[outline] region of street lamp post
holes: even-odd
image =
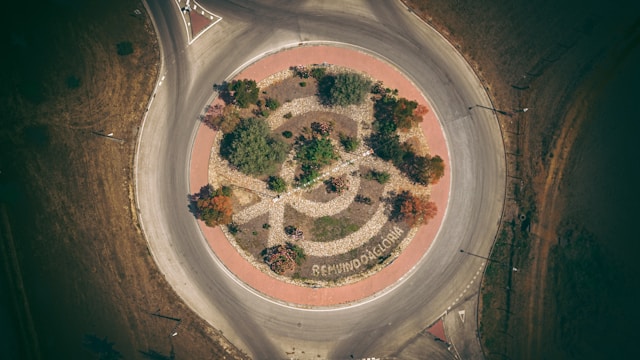
[[[504,266],[509,267],[510,267],[509,265],[500,261],[496,260],[486,257],[469,252],[462,249],[460,249],[460,252],[463,253],[490,261],[495,262]],[[511,270],[515,272],[519,271],[518,268],[514,267],[512,267],[511,266]]]
[[[524,113],[530,110],[531,109],[527,107],[516,109],[512,111],[506,111],[493,108],[477,104],[476,105],[468,107],[468,110],[472,110],[472,109],[477,107],[494,111],[503,115],[511,116],[515,113]]]

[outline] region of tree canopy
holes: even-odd
[[[235,80],[231,82],[228,86],[228,90],[233,91],[233,98],[238,106],[242,108],[247,108],[248,106],[257,102],[259,95],[259,89],[256,84],[255,80],[243,79],[245,80]]]
[[[437,207],[435,203],[427,200],[429,199],[416,196],[408,191],[403,191],[394,198],[394,207],[392,213],[392,218],[398,221],[402,221],[406,223],[410,226],[425,224],[437,214]]]
[[[371,90],[371,81],[359,74],[355,73],[340,73],[336,75],[324,75],[319,81],[319,92],[322,100],[325,104],[342,106],[355,105],[362,103],[365,100],[366,96]]]
[[[216,190],[210,185],[206,185],[197,193],[192,196],[192,201],[195,205],[196,217],[204,221],[207,226],[214,226],[227,224],[231,223],[233,210],[231,195],[231,188],[225,187]]]
[[[233,131],[225,136],[221,145],[221,155],[240,171],[249,175],[267,175],[273,173],[276,169],[278,165],[284,161],[288,150],[288,145],[282,141],[273,137],[270,129],[265,121],[253,118],[242,119]]]

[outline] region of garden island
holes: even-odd
[[[394,261],[416,233],[417,227],[428,222],[437,212],[436,204],[429,200],[430,187],[443,176],[445,165],[439,155],[431,154],[419,124],[429,108],[413,100],[404,98],[394,89],[386,88],[383,83],[353,69],[326,64],[294,66],[260,81],[240,79],[214,86],[219,96],[200,119],[217,132],[210,156],[208,183],[190,197],[192,213],[209,226],[220,226],[228,239],[243,257],[261,270],[283,281],[311,287],[337,286],[363,279]]]

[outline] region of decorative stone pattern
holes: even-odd
[[[219,151],[222,135],[218,133],[211,150],[208,174],[209,183],[216,187],[232,184],[234,188],[247,190],[258,196],[258,202],[248,205],[233,215],[233,222],[240,225],[268,212],[271,227],[269,231],[268,246],[282,244],[291,239],[284,232],[285,218],[285,205],[289,205],[312,219],[335,214],[345,209],[353,202],[359,188],[360,176],[356,174],[361,165],[390,173],[394,180],[385,186],[383,193],[405,189],[411,189],[414,194],[421,196],[430,196],[430,187],[415,186],[391,164],[369,155],[373,152],[362,143],[357,151],[350,153],[342,151],[342,147],[335,144],[341,159],[333,168],[327,170],[313,185],[295,188],[284,194],[279,194],[268,189],[264,182],[232,169],[228,162],[220,157]],[[320,104],[316,96],[287,101],[270,114],[266,121],[273,130],[287,121],[283,116],[290,112],[294,117],[311,111],[332,112],[349,118],[356,122],[358,138],[362,139],[370,135],[373,118],[373,110],[372,101],[368,98],[363,104],[344,107],[330,107]],[[297,241],[297,245],[302,247],[308,256],[323,257],[344,254],[365,244],[375,237],[380,235],[380,228],[388,221],[383,202],[373,212],[370,220],[355,232],[341,239],[327,242],[315,242],[308,239]],[[383,263],[360,273],[329,282],[321,280],[303,280],[307,286],[338,286],[357,281],[371,275],[394,260],[412,239],[418,229],[411,229]],[[332,176],[346,176],[351,186],[343,194],[327,202],[318,202],[303,198],[305,192],[323,185],[321,181]],[[226,228],[221,228],[231,243],[244,258],[262,271],[288,283],[299,284],[299,281],[273,273],[267,265],[241,248]],[[279,174],[289,184],[294,183],[295,171],[294,153],[292,149]],[[261,81],[257,85],[262,89],[295,75],[292,70],[284,70]],[[417,128],[400,134],[402,140],[412,137],[422,138],[421,130]],[[428,151],[425,141],[421,141],[421,151]],[[336,67],[330,70],[340,70]]]

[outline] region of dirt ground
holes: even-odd
[[[463,53],[484,83],[496,108],[508,111],[528,107],[530,111],[500,118],[507,155],[509,185],[501,233],[490,256],[521,268],[517,274],[489,266],[483,283],[480,328],[485,355],[489,359],[605,358],[633,354],[630,333],[637,316],[623,320],[629,314],[620,308],[630,308],[636,292],[625,287],[633,283],[629,274],[638,271],[635,262],[614,249],[636,247],[623,237],[631,235],[623,224],[629,212],[638,213],[628,204],[637,198],[637,190],[628,184],[638,179],[637,169],[624,169],[636,160],[624,151],[615,153],[608,148],[628,149],[631,138],[622,128],[638,126],[620,98],[627,98],[638,70],[628,70],[638,53],[638,6],[626,1],[482,1],[412,0],[413,10],[438,29]],[[603,87],[612,81],[622,84],[605,92]],[[600,134],[615,132],[604,146]],[[603,172],[613,176],[599,176]]]
[[[0,135],[0,229],[2,262],[0,342],[4,359],[64,359],[115,358],[116,351],[126,358],[152,358],[233,359],[246,358],[220,334],[194,315],[172,290],[157,269],[141,233],[134,210],[132,168],[135,144],[145,107],[157,77],[159,52],[149,21],[141,2],[111,1],[55,5],[50,2],[33,4],[21,15],[3,14],[3,35],[8,35],[1,70],[1,106],[3,117]],[[116,44],[130,41],[134,53],[119,57]],[[99,135],[113,133],[111,138]]]

